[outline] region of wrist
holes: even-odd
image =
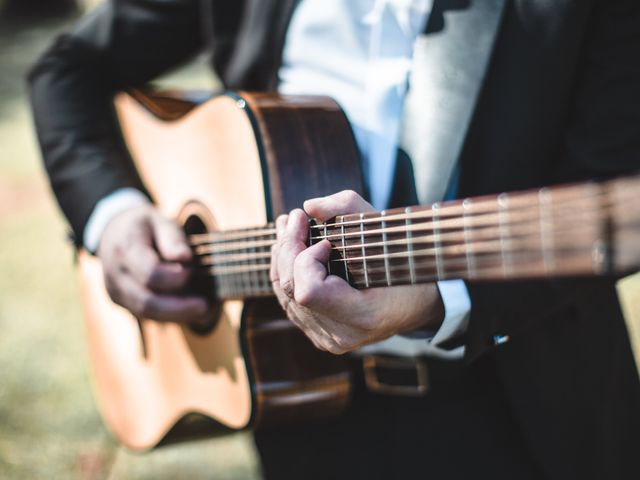
[[[120,214],[130,209],[144,205],[150,204],[148,197],[138,190],[133,188],[122,188],[113,192],[100,200],[94,208],[86,224],[83,236],[83,245],[89,252],[96,253],[98,249],[105,230],[110,222]]]
[[[394,309],[396,316],[399,308],[404,312],[404,317],[400,323],[400,327],[396,333],[411,337],[429,337],[430,333],[437,332],[441,325],[445,317],[445,310],[443,302],[436,284],[426,284],[424,285],[414,285],[407,287],[401,287],[404,291],[403,298],[399,298],[389,304],[389,308]],[[387,315],[393,315],[393,312],[387,312]]]

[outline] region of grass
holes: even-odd
[[[0,479],[201,479],[208,478],[236,480],[257,478],[257,462],[248,435],[243,434],[217,439],[165,447],[147,454],[133,454],[116,444],[103,426],[92,397],[89,369],[72,249],[65,240],[67,228],[54,202],[40,164],[39,154],[32,129],[23,78],[28,67],[58,31],[69,24],[69,20],[50,21],[27,25],[9,24],[0,19],[0,185]],[[180,85],[210,87],[213,83],[196,64],[173,77]]]

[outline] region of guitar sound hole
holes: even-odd
[[[197,253],[195,246],[192,246],[193,256],[192,273],[188,284],[186,288],[186,292],[202,296],[208,299],[213,307],[213,312],[210,316],[208,322],[204,324],[190,324],[189,327],[194,333],[201,335],[205,335],[211,332],[215,327],[218,321],[220,314],[220,303],[215,300],[215,285],[212,277],[209,273],[209,269],[202,262],[202,256]],[[184,209],[179,219],[188,238],[193,235],[205,234],[211,231],[212,221],[207,222],[205,219],[210,219],[210,215],[206,207],[198,202],[191,202]]]

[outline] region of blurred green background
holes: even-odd
[[[66,29],[90,2],[64,14],[47,8],[40,11],[26,8],[24,0],[18,11],[2,9],[8,5],[0,0],[0,153],[0,479],[252,479],[258,477],[256,460],[249,436],[245,434],[163,448],[148,454],[134,454],[117,445],[105,429],[94,404],[72,249],[65,240],[66,226],[54,202],[42,169],[31,121],[24,77],[29,67],[57,34]],[[206,69],[201,58],[191,65],[162,81],[187,87],[211,88],[215,82]]]

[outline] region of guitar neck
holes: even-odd
[[[490,196],[370,213],[339,216],[324,224],[312,226],[309,233],[310,244],[327,239],[333,247],[328,267],[329,273],[341,276],[358,288],[414,284],[448,279],[487,280],[507,280],[623,273],[639,266],[640,244],[637,232],[640,215],[633,207],[638,196],[640,178],[633,177],[601,183],[587,183]],[[272,295],[269,277],[270,247],[275,241],[275,231],[272,224],[261,228],[201,235],[196,250],[215,279],[219,299]]]
[[[331,272],[345,277],[357,288],[410,284],[458,278],[470,280],[502,280],[604,274],[623,272],[637,266],[640,248],[631,238],[640,216],[634,209],[630,208],[637,196],[639,179],[626,179],[602,183],[590,183],[497,195],[366,214],[340,216],[328,224],[313,227],[312,242],[329,239],[335,250],[330,265]]]

